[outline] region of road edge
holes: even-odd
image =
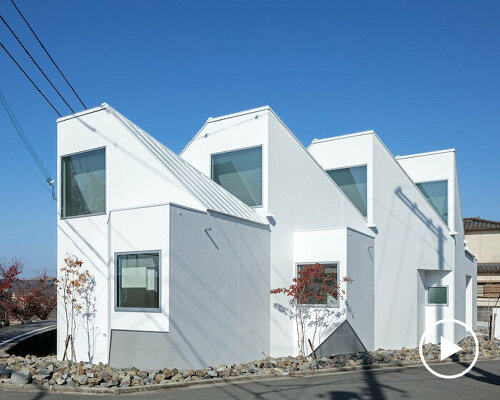
[[[416,367],[423,366],[421,362],[412,361],[406,362],[350,366],[303,371],[296,371],[288,373],[273,374],[267,375],[252,375],[205,379],[206,380],[177,382],[162,384],[121,388],[120,387],[110,388],[88,387],[76,387],[54,386],[49,387],[37,386],[32,384],[22,385],[13,385],[6,383],[0,383],[0,390],[13,391],[49,392],[61,394],[93,394],[116,395],[143,392],[175,389],[208,385],[213,385],[230,384],[242,382],[255,382],[273,379],[289,379],[312,376],[333,374],[366,370],[395,369]],[[444,363],[437,361],[432,361],[427,363],[445,365],[460,362],[472,361],[474,357],[463,357],[456,361]],[[491,361],[500,360],[498,356],[491,357],[481,357],[477,361]]]

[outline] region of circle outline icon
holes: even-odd
[[[461,321],[454,319],[443,319],[435,322],[429,327],[425,330],[421,337],[419,344],[419,352],[421,360],[426,369],[432,374],[437,377],[444,379],[454,379],[463,376],[469,372],[474,366],[478,359],[479,355],[479,343],[476,335],[471,328]],[[455,323],[460,325],[464,327],[467,332],[471,333],[475,343],[475,353],[474,358],[471,364],[463,371],[459,373],[452,375],[447,375],[441,374],[433,370],[426,362],[424,357],[422,348],[424,340],[427,334],[429,329],[444,323]]]

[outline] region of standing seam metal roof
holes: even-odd
[[[209,210],[243,219],[261,224],[268,225],[267,221],[256,213],[247,205],[198,170],[171,150],[107,104],[101,105],[111,112],[127,129],[136,138],[149,150],[151,154],[161,162],[173,175],[180,183],[185,188]]]

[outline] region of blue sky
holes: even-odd
[[[178,153],[209,117],[269,104],[306,146],[313,139],[374,128],[395,156],[454,147],[457,151],[464,215],[499,220],[500,73],[500,1],[395,1],[391,2],[275,1],[85,1],[53,0],[37,1],[17,0],[17,4],[89,107],[107,102]],[[40,183],[43,179],[17,138],[4,113],[0,109],[0,257],[23,258],[27,275],[45,268],[55,272],[56,252],[56,205]],[[55,176],[56,164],[56,115],[5,55],[0,53],[0,88],[48,169]],[[0,3],[0,12],[75,106],[77,102],[64,86],[8,0]],[[0,38],[65,115],[69,113],[4,27],[0,25]]]

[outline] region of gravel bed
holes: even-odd
[[[381,350],[349,354],[337,354],[317,359],[310,357],[291,357],[267,358],[240,364],[211,366],[201,369],[169,369],[143,370],[136,368],[116,368],[106,364],[77,363],[68,361],[57,361],[55,356],[40,357],[30,356],[23,357],[13,356],[0,359],[0,381],[4,387],[17,386],[49,389],[58,388],[76,388],[80,387],[110,389],[171,384],[177,386],[181,383],[186,383],[221,378],[259,376],[264,377],[292,375],[326,369],[361,366],[406,365],[420,362],[419,349],[404,349],[398,350]],[[485,359],[500,357],[500,341],[487,341],[486,335],[478,334],[478,340],[480,345],[479,357]],[[476,348],[472,337],[466,337],[460,344],[463,350],[454,357],[453,361],[472,359]],[[440,351],[439,345],[428,344],[423,346],[424,356],[428,362],[439,361]]]

